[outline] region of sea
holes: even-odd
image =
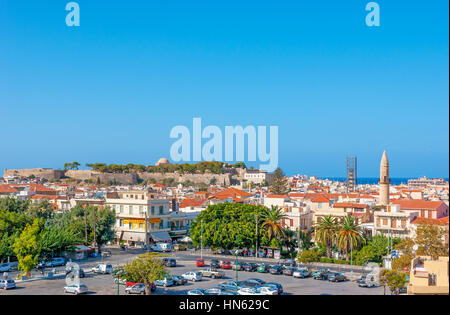
[[[379,178],[373,177],[363,177],[359,178],[358,176],[357,180],[357,184],[365,185],[366,184],[374,185],[379,183],[378,182]],[[390,178],[391,182],[391,185],[399,185],[403,184],[407,185],[409,179],[417,179],[417,177],[415,178]],[[330,177],[328,178],[322,177],[319,179],[326,179],[334,181],[343,182],[347,181],[345,177]],[[448,178],[444,178],[444,180],[448,181],[449,179]]]

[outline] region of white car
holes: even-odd
[[[278,290],[277,292],[276,288],[271,287],[267,286],[262,286],[257,288],[256,287],[256,292],[257,291],[262,295],[278,295]]]
[[[11,270],[11,265],[8,263],[3,263],[1,264],[0,265],[0,271],[1,273],[6,272],[10,272]]]
[[[190,271],[192,272],[188,272],[182,275],[182,277],[190,281],[196,282],[197,281],[201,281],[202,279],[202,273],[197,271]]]
[[[87,293],[88,291],[88,289],[86,285],[82,284],[74,284],[64,287],[64,292],[67,293],[72,293],[77,295],[80,294]]]
[[[260,289],[250,288],[242,288],[237,291],[237,293],[240,295],[262,295],[262,293],[258,290]]]
[[[94,273],[111,274],[113,270],[113,268],[111,264],[100,264],[93,268],[92,267],[92,272]]]

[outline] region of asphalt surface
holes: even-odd
[[[268,282],[276,282],[282,284],[285,295],[317,295],[321,294],[342,295],[383,295],[383,287],[367,288],[361,288],[354,282],[350,281],[335,283],[310,278],[304,279],[298,279],[291,276],[281,275],[273,275],[265,273],[238,271],[238,278],[239,281],[251,278],[258,278]],[[88,295],[125,295],[125,286],[115,284],[112,275],[91,274],[90,269],[102,261],[101,259],[79,262],[80,267],[84,269],[86,273],[86,277],[79,280],[89,288]],[[33,281],[17,282],[16,289],[8,290],[0,290],[0,295],[64,295],[64,287],[66,283],[65,275],[63,274],[50,280],[37,280]],[[198,288],[205,289],[215,288],[223,281],[236,279],[236,271],[232,270],[224,270],[226,276],[222,279],[203,278],[203,280],[195,283],[189,281],[186,285],[175,287],[158,287],[154,294],[158,295],[160,294],[179,295],[187,294],[187,291]],[[196,270],[201,270],[202,268],[196,267],[195,261],[198,253],[178,252],[168,254],[177,259],[177,267],[167,268],[171,275],[180,275],[186,272]],[[118,250],[113,250],[113,256],[103,259],[103,263],[111,263],[113,266],[122,265],[131,260],[137,255],[144,252],[141,250],[130,250],[126,252],[121,252]],[[204,255],[205,260],[208,265],[210,256]],[[231,255],[230,260],[234,264],[235,258]],[[239,261],[245,261],[249,259],[239,258]]]

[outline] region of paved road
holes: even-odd
[[[310,278],[306,279],[297,279],[290,276],[280,275],[263,274],[254,272],[238,271],[238,280],[244,280],[250,278],[259,278],[267,282],[277,282],[282,284],[284,289],[285,294],[304,295],[330,294],[335,295],[379,295],[383,294],[383,287],[369,288],[359,288],[356,283],[350,281],[338,283],[329,283],[328,281],[314,280]],[[31,295],[57,295],[64,294],[63,289],[66,282],[64,277],[56,279],[48,280],[42,280],[18,283],[16,289],[6,291],[0,290],[0,295],[14,295],[18,294]],[[185,286],[165,288],[159,287],[154,294],[166,294],[175,295],[186,294],[187,291],[196,288],[201,288],[206,289],[216,287],[220,282],[231,279],[235,279],[236,275],[236,271],[226,270],[224,279],[215,279],[204,278],[202,281],[194,283],[190,282]],[[114,283],[111,275],[95,275],[89,272],[86,277],[80,280],[89,288],[89,294],[113,295],[117,294],[117,285]],[[185,253],[177,253],[173,254],[177,260],[178,267],[168,268],[171,274],[176,275],[180,275],[188,271],[201,269],[195,266],[196,256]],[[113,252],[113,256],[104,260],[106,262],[114,264],[112,265],[122,264],[131,259],[142,251],[131,251],[126,253],[120,252]],[[93,261],[80,264],[86,271],[88,266],[92,266],[98,263]],[[119,294],[124,295],[124,286],[119,286]]]

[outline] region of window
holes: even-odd
[[[383,219],[383,225],[387,225],[388,224],[388,220],[387,219]]]
[[[123,225],[123,219],[120,219],[119,222],[119,226],[122,227]]]
[[[151,215],[154,215],[155,213],[155,207],[153,206],[151,206]]]
[[[139,225],[139,229],[143,229],[144,228],[143,223],[140,223]]]
[[[130,215],[133,214],[133,207],[131,204],[129,207],[129,213]]]
[[[401,225],[403,228],[406,227],[406,220],[402,219],[404,220],[401,220]]]
[[[159,206],[159,214],[163,214],[164,212],[164,207],[163,206]]]
[[[120,209],[119,213],[122,213],[123,211],[123,205],[120,205]]]
[[[143,206],[139,206],[139,214],[142,214],[143,212]]]

